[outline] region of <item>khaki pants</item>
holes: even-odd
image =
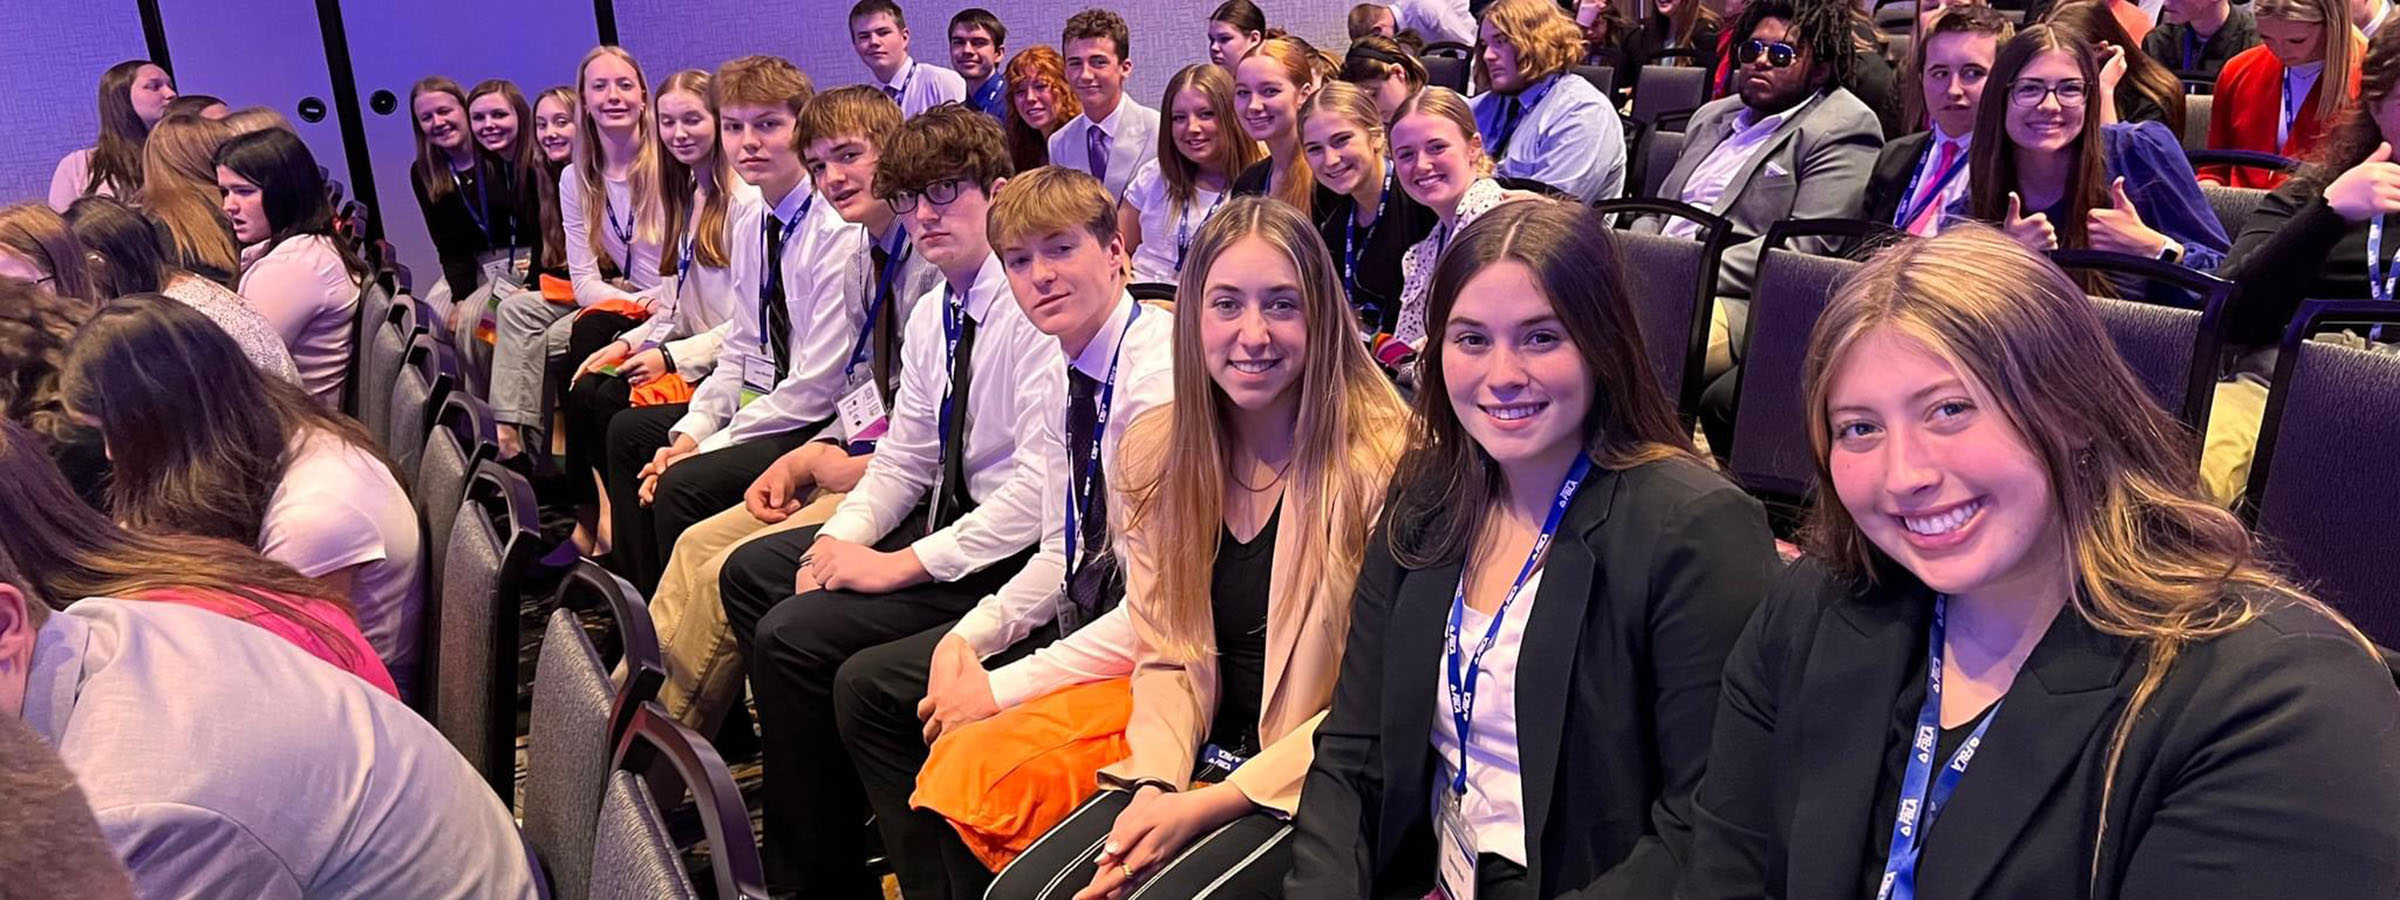
[[[744,669],[740,647],[730,630],[719,596],[719,574],[732,551],[750,539],[824,524],[831,516],[845,494],[820,493],[781,523],[764,524],[738,505],[689,527],[677,540],[651,603],[651,611],[668,674],[659,698],[669,714],[704,734],[713,734],[725,713],[739,700]]]
[[[2265,384],[2248,377],[2239,377],[2216,384],[2202,451],[2200,472],[2202,489],[2217,504],[2230,507],[2240,500],[2247,488],[2269,392]]]

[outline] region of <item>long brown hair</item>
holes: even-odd
[[[429,202],[437,203],[458,189],[458,180],[450,154],[432,143],[415,111],[416,101],[427,94],[447,94],[456,102],[461,124],[461,137],[464,149],[476,168],[482,168],[487,154],[477,144],[468,121],[468,101],[465,89],[447,76],[433,75],[422,78],[413,85],[408,96],[408,114],[416,151],[414,173]]]
[[[1555,0],[1498,0],[1485,9],[1482,19],[1516,46],[1518,67],[1527,86],[1568,70],[1582,61],[1585,49],[1583,31]],[[1476,83],[1488,83],[1489,76],[1479,52],[1472,63]],[[1684,0],[1687,4],[1697,7],[1699,0]]]
[[[2008,96],[2012,85],[2035,57],[2047,52],[2062,51],[2076,61],[2087,90],[2081,130],[2068,152],[2075,154],[2062,195],[2066,213],[2053,221],[2060,247],[2078,249],[2088,245],[2087,211],[2105,205],[2108,190],[2099,104],[2111,101],[2098,94],[2100,80],[2090,45],[2069,31],[2048,24],[2028,26],[2001,48],[1986,82],[1987,100],[1978,104],[1976,129],[1970,145],[1970,215],[1985,222],[1999,222],[2006,216],[2009,193],[2020,192],[2015,154],[2017,146],[2007,133],[2006,120],[2013,103]]]
[[[1313,217],[1314,177],[1304,155],[1299,148],[1299,110],[1314,93],[1320,82],[1322,63],[1316,50],[1304,41],[1295,37],[1283,36],[1268,39],[1252,47],[1243,59],[1263,58],[1275,63],[1301,96],[1295,100],[1291,126],[1294,133],[1290,149],[1285,158],[1272,160],[1277,169],[1272,180],[1274,190],[1271,196],[1299,210],[1305,217]]]
[[[1467,281],[1495,265],[1514,261],[1532,270],[1591,381],[1591,401],[1580,430],[1585,452],[1597,466],[1617,471],[1675,457],[1698,462],[1698,454],[1648,364],[1630,294],[1621,274],[1624,264],[1604,223],[1576,206],[1540,200],[1501,204],[1460,231],[1434,271],[1426,308],[1429,353],[1421,363],[1414,436],[1395,482],[1401,486],[1386,510],[1395,556],[1405,565],[1419,568],[1464,559],[1482,531],[1486,516],[1507,490],[1499,467],[1465,429],[1448,393],[1443,361],[1450,348],[1440,334]]]
[[[653,242],[663,248],[667,214],[660,184],[660,158],[655,115],[655,94],[637,60],[625,49],[614,45],[600,45],[587,53],[577,68],[575,91],[584,91],[589,65],[603,57],[614,57],[632,69],[643,99],[643,111],[637,116],[632,159],[628,164],[627,175],[634,224],[633,237],[625,251],[627,259],[614,261],[629,275],[634,243]],[[577,139],[571,165],[576,170],[587,208],[601,208],[607,195],[601,131],[588,108],[578,102],[579,116]],[[603,228],[591,228],[588,213],[586,241],[597,260],[612,260],[603,243]]]
[[[157,591],[198,590],[238,597],[313,633],[347,662],[354,662],[349,640],[312,614],[292,606],[290,598],[316,599],[349,613],[349,602],[322,583],[263,557],[252,548],[221,539],[187,536],[170,537],[124,529],[81,501],[29,431],[12,422],[0,421],[0,543],[33,594],[57,610],[83,597],[102,596],[133,600]]]
[[[0,418],[23,423],[53,442],[67,439],[76,426],[63,401],[60,383],[67,345],[91,311],[81,303],[62,299],[30,283],[11,278],[0,278]]]
[[[93,315],[67,348],[61,390],[72,413],[98,423],[113,464],[109,495],[114,516],[130,528],[220,538],[256,547],[269,503],[301,442],[310,439],[340,439],[390,465],[358,423],[328,409],[296,385],[262,375],[221,328],[187,305],[158,294],[135,294],[115,300]],[[407,480],[394,468],[395,480]]]
[[[1204,62],[1186,66],[1171,77],[1159,107],[1162,119],[1155,149],[1172,207],[1192,203],[1203,164],[1186,159],[1180,147],[1180,140],[1171,124],[1175,99],[1186,90],[1204,95],[1219,124],[1213,159],[1204,163],[1229,182],[1265,156],[1263,148],[1242,129],[1234,107],[1232,81],[1225,68]]]
[[[499,95],[508,104],[518,124],[513,146],[500,151],[484,150],[499,157],[520,180],[532,177],[530,173],[539,172],[538,164],[542,157],[534,132],[532,109],[525,96],[514,82],[503,79],[488,79],[474,85],[467,94],[468,115],[472,131],[472,105],[485,96]]]
[[[1049,45],[1037,44],[1019,51],[1011,57],[1004,69],[1005,101],[1004,127],[1012,160],[1018,172],[1048,164],[1047,137],[1083,112],[1080,104],[1065,80],[1063,56]],[[1015,100],[1017,93],[1035,79],[1049,85],[1054,108],[1052,122],[1047,128],[1038,129],[1018,117]]]
[[[711,127],[709,157],[704,170],[694,171],[665,150],[663,128],[658,132],[661,194],[668,213],[660,256],[661,276],[676,272],[686,231],[691,231],[694,265],[721,268],[729,264],[726,230],[734,174]],[[709,71],[689,69],[675,72],[660,83],[654,101],[670,93],[688,93],[698,98],[714,122],[719,106]]]
[[[117,196],[134,196],[144,185],[142,153],[150,128],[134,109],[130,93],[141,68],[155,65],[147,60],[135,59],[118,63],[105,70],[99,82],[97,104],[100,128],[88,167],[87,181],[81,192],[89,195],[106,186]]]
[[[2158,106],[2166,116],[2165,123],[2171,132],[2182,135],[2186,116],[2182,82],[2175,73],[2142,50],[2139,41],[2132,38],[2104,0],[2074,0],[2054,8],[2045,21],[2080,37],[2095,49],[2104,42],[2122,48],[2127,69],[2118,90],[2122,93],[2128,89]],[[2126,110],[2120,104],[2119,119],[2124,121]],[[2116,102],[2114,97],[2092,99]]]
[[[151,134],[142,158],[147,180],[136,202],[166,227],[176,260],[185,268],[229,278],[239,272],[239,247],[221,208],[220,193],[215,181],[215,153],[234,133],[227,124],[192,114],[177,114],[163,119]]]
[[[539,265],[546,271],[563,270],[567,266],[563,222],[560,210],[559,188],[562,176],[572,164],[572,160],[553,163],[544,153],[540,153],[536,137],[535,144],[541,167],[531,176],[537,185],[538,213],[542,235],[539,254]],[[554,100],[564,105],[571,117],[577,119],[580,138],[580,106],[578,93],[574,88],[562,85],[544,89],[533,101],[537,115],[541,102]]]
[[[94,306],[101,300],[92,284],[90,263],[83,248],[59,213],[42,203],[24,203],[0,209],[0,250],[22,258],[44,271],[50,278],[50,291],[63,298]]]
[[[1228,400],[1209,374],[1199,336],[1210,272],[1227,249],[1245,240],[1262,240],[1287,257],[1297,275],[1307,343],[1298,383],[1292,389],[1301,392],[1280,530],[1296,539],[1292,584],[1357,577],[1367,536],[1396,460],[1407,411],[1391,385],[1367,356],[1329,254],[1311,222],[1290,206],[1260,197],[1233,198],[1199,230],[1179,283],[1173,335],[1173,404],[1144,414],[1132,428],[1167,431],[1156,458],[1125,461],[1126,530],[1143,529],[1164,555],[1155,594],[1126,599],[1167,640],[1161,654],[1174,659],[1197,659],[1213,643],[1209,579],[1224,522],[1224,492],[1235,443]],[[1346,635],[1346,621],[1335,621],[1328,632]],[[1346,620],[1346,603],[1327,612]],[[1149,445],[1128,439],[1128,448]]]
[[[2136,719],[2185,646],[2235,631],[2278,602],[2308,605],[2336,622],[2345,621],[2262,564],[2253,536],[2234,515],[2208,500],[2197,483],[2197,444],[2158,406],[2125,364],[2081,287],[2063,271],[1987,226],[1969,224],[1886,250],[1848,280],[1833,297],[1811,334],[1804,377],[1807,424],[1819,487],[1806,532],[1809,553],[1843,576],[1870,583],[1899,566],[1863,533],[1833,492],[1828,386],[1847,354],[1866,334],[1889,328],[1923,343],[1977,385],[2039,460],[2061,517],[2075,584],[2068,606],[2095,630],[2141,642],[2149,664],[2115,728],[2098,819],[2104,828],[2117,765]]]

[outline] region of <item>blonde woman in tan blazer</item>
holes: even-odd
[[[1244,197],[1231,202],[1202,228],[1180,285],[1175,334],[1175,401],[1130,426],[1111,483],[1125,485],[1128,502],[1115,505],[1129,607],[1138,637],[1129,758],[1100,772],[1100,792],[1003,870],[987,897],[1115,900],[1138,892],[1151,897],[1273,895],[1288,868],[1290,823],[1311,758],[1313,737],[1338,673],[1353,583],[1407,430],[1407,410],[1359,344],[1332,260],[1310,222],[1278,201]]]

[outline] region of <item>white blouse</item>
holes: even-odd
[[[1204,223],[1222,204],[1228,192],[1195,188],[1191,202],[1179,206],[1170,200],[1168,183],[1158,160],[1144,162],[1127,187],[1123,200],[1138,212],[1142,242],[1132,255],[1132,282],[1174,284],[1178,281],[1182,259]]]
[[[360,286],[347,269],[341,251],[328,236],[302,235],[279,241],[270,251],[264,242],[245,249],[238,292],[273,325],[291,353],[305,389],[330,407],[339,403],[353,346],[353,323]]]
[[[1496,854],[1524,866],[1527,861],[1515,684],[1519,652],[1543,574],[1539,569],[1523,585],[1489,651],[1485,653],[1477,680],[1468,756],[1468,791],[1459,806],[1479,853]],[[1460,750],[1452,704],[1448,695],[1447,649],[1432,661],[1437,668],[1434,724],[1431,741],[1438,760],[1436,790],[1449,790],[1456,773]],[[1490,627],[1491,616],[1467,607],[1459,628],[1463,667]]]

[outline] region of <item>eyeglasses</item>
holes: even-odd
[[[2009,92],[2010,103],[2016,107],[2029,109],[2039,107],[2047,97],[2055,95],[2062,108],[2081,108],[2087,101],[2087,84],[2081,79],[2070,79],[2051,84],[2038,81],[2022,80],[2012,82]]]
[[[1736,60],[1740,65],[1750,65],[1763,55],[1771,68],[1782,68],[1790,66],[1795,63],[1799,50],[1793,45],[1786,42],[1769,42],[1755,39],[1746,42],[1737,49]]]
[[[956,200],[968,180],[964,178],[953,177],[935,181],[925,186],[922,191],[899,191],[886,201],[895,214],[908,214],[916,208],[921,198],[938,207],[946,206]]]

